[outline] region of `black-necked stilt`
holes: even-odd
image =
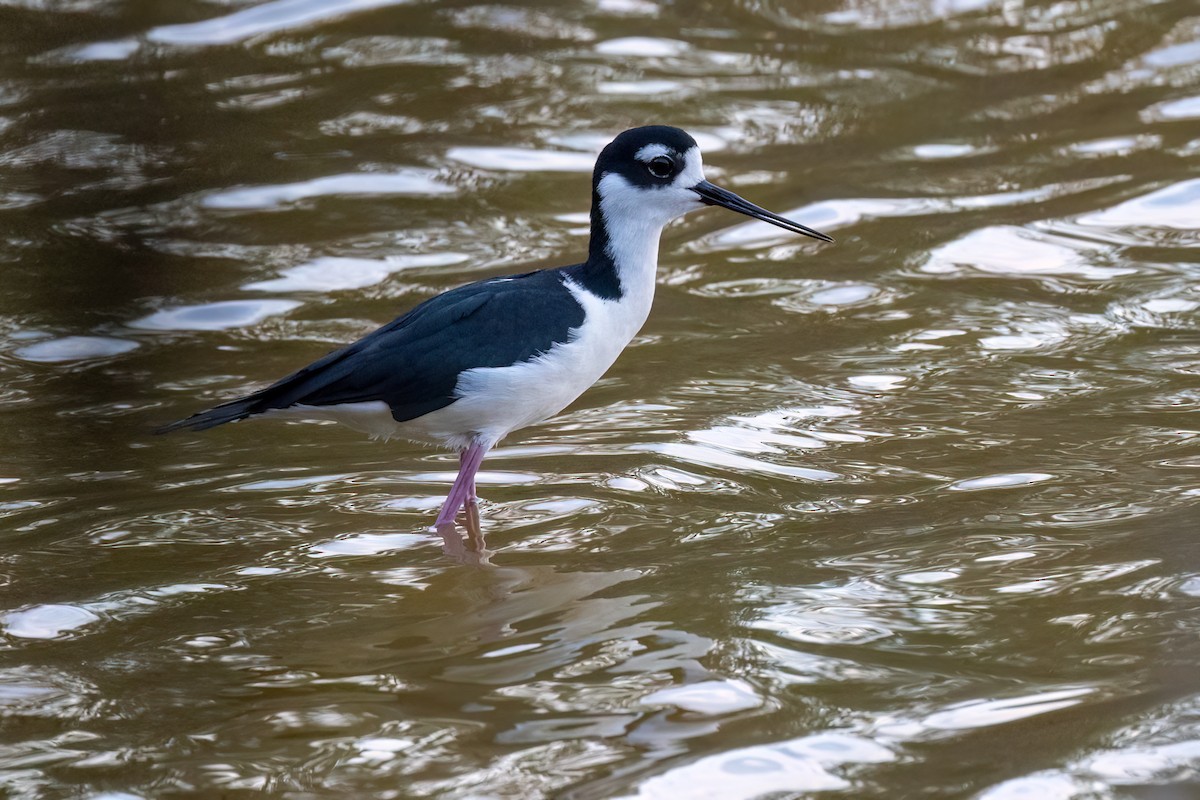
[[[446,446],[460,453],[460,470],[434,525],[450,524],[464,504],[475,506],[475,476],[487,451],[509,433],[554,416],[600,378],[639,330],[648,316],[654,293],[660,234],[667,222],[706,205],[718,205],[791,231],[827,241],[832,238],[761,208],[704,180],[700,150],[691,136],[675,127],[650,126],[624,131],[602,150],[593,173],[590,241],[587,261],[576,265],[493,278],[455,288],[422,303],[378,330],[257,392],[217,406],[161,428],[159,432],[188,428],[199,430],[269,412],[340,421],[379,438],[399,437]]]

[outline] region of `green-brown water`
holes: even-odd
[[[0,2],[0,796],[15,798],[761,798],[1191,798],[1200,796],[1200,333],[1200,10],[1194,2],[963,0],[600,0],[564,4],[282,0],[267,2]],[[624,127],[655,122],[685,126],[701,141],[713,180],[839,239],[830,247],[709,209],[666,231],[656,306],[643,333],[604,380],[559,418],[513,437],[484,464],[486,553],[426,532],[454,472],[452,457],[319,424],[254,423],[158,439],[150,428],[278,377],[439,291],[482,276],[574,261],[584,252],[589,169],[596,149]]]

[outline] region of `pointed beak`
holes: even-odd
[[[800,224],[775,214],[752,203],[731,192],[706,181],[701,181],[690,188],[699,195],[703,204],[716,205],[793,232],[828,242],[834,241],[831,237]]]

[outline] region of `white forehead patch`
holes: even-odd
[[[640,161],[647,162],[658,156],[668,155],[672,152],[666,145],[659,143],[654,143],[643,146],[635,154],[635,158]]]

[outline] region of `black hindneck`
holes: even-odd
[[[598,193],[593,189],[589,250],[587,261],[572,268],[573,278],[591,293],[605,300],[619,300],[624,294],[616,265],[611,254],[609,232],[600,208],[600,199]]]

